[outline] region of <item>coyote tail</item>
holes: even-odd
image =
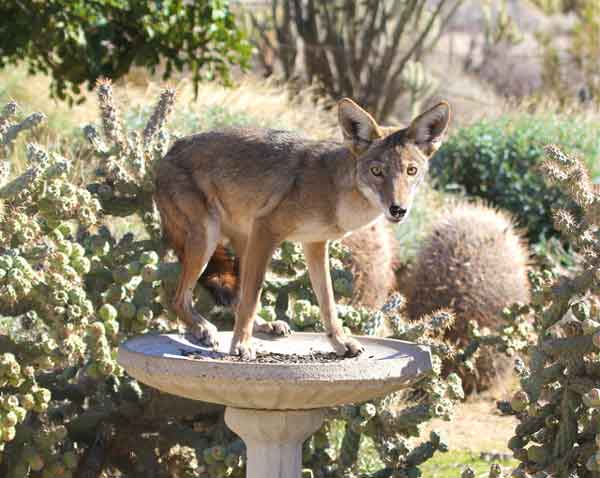
[[[228,306],[234,305],[237,301],[240,280],[240,276],[239,258],[233,255],[227,248],[222,245],[218,245],[199,281],[203,286],[209,290],[215,299],[217,305]]]

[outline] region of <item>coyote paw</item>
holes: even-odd
[[[352,338],[345,335],[334,335],[329,338],[338,357],[339,356],[353,357],[357,356],[364,351],[364,347],[357,340]]]
[[[194,342],[201,344],[214,349],[218,348],[218,330],[213,324],[209,323],[195,323],[187,330],[192,337]]]
[[[231,344],[230,355],[238,355],[244,360],[252,360],[256,358],[256,352],[253,346],[251,339],[243,341],[237,340],[239,339],[234,339]]]
[[[254,324],[253,332],[257,332],[264,333],[277,336],[286,336],[291,334],[291,330],[289,325],[286,321],[278,320],[272,322],[260,321],[257,319]]]

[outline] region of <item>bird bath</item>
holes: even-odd
[[[245,441],[247,452],[247,478],[301,478],[301,444],[321,426],[326,408],[351,403],[364,401],[391,393],[410,385],[432,369],[430,352],[427,347],[396,340],[368,337],[356,337],[366,349],[359,357],[318,363],[307,360],[296,363],[263,363],[222,360],[227,356],[232,336],[231,332],[219,332],[219,350],[214,351],[192,343],[183,336],[175,334],[147,334],[127,340],[119,348],[118,361],[129,374],[141,382],[168,393],[192,399],[226,405],[225,420],[227,425]],[[289,336],[276,338],[259,335],[253,338],[258,353],[293,354],[300,356],[331,352],[331,346],[323,333],[295,333]]]

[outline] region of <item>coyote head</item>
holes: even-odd
[[[365,111],[350,99],[344,98],[338,104],[339,121],[345,141],[356,160],[358,186],[367,199],[376,207],[380,207],[389,221],[399,223],[407,217],[416,191],[425,176],[430,158],[440,146],[450,120],[450,107],[448,103],[441,102],[414,119],[408,127],[400,129],[396,128],[381,128],[370,114]]]

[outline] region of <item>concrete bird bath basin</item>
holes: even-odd
[[[146,384],[168,393],[198,400],[226,405],[225,420],[228,426],[244,440],[247,450],[247,478],[301,478],[301,449],[303,441],[319,428],[324,418],[325,408],[372,399],[406,387],[432,369],[430,351],[425,347],[402,341],[369,337],[356,337],[366,348],[359,357],[318,363],[308,360],[295,363],[282,362],[262,363],[225,360],[232,336],[231,332],[220,332],[220,349],[215,351],[191,343],[184,336],[173,334],[147,334],[127,340],[119,347],[118,361],[131,376]],[[254,337],[257,352],[304,356],[332,352],[325,334],[311,333],[295,333],[288,337],[276,338],[261,336]]]

